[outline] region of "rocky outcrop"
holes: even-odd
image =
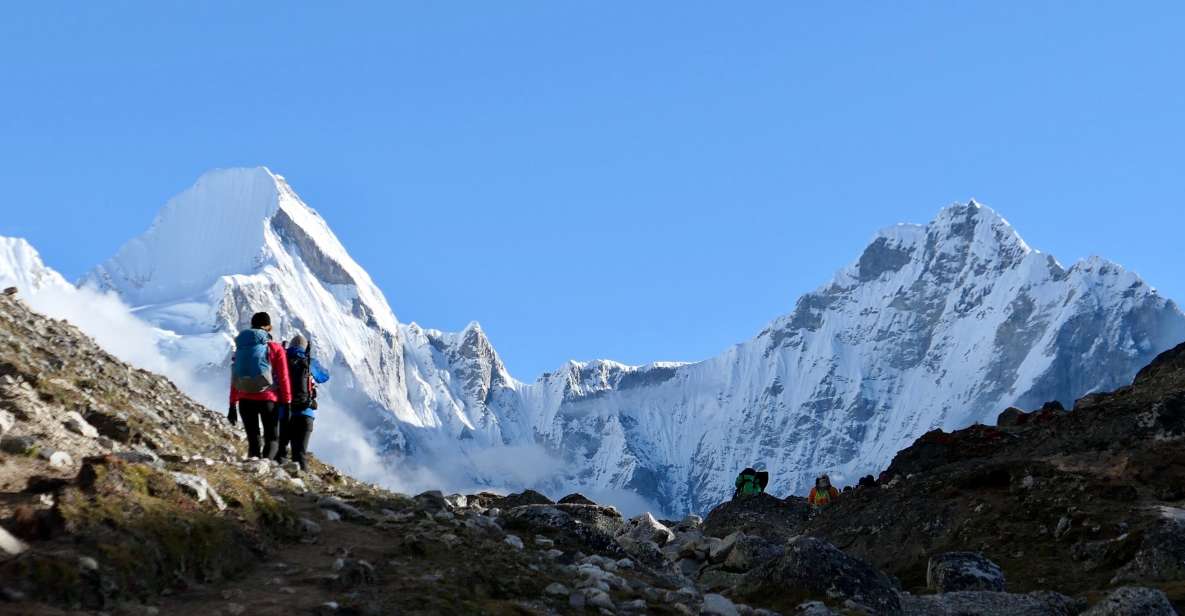
[[[777,540],[785,540],[799,534],[806,523],[809,509],[805,499],[793,497],[782,499],[765,493],[757,495],[738,497],[724,502],[712,509],[704,520],[703,531],[705,535],[721,538],[738,531],[751,535]]]
[[[616,539],[624,525],[624,520],[618,511],[614,508],[591,505],[530,504],[518,506],[506,511],[504,515],[507,527],[512,529],[519,528],[533,532],[557,531],[575,539],[591,551],[612,551],[618,549]]]
[[[1005,591],[1005,577],[1000,567],[979,553],[971,552],[950,552],[932,557],[927,568],[926,581],[928,589],[940,593],[964,591]]]
[[[821,540],[804,537],[788,542],[783,556],[747,573],[736,590],[737,595],[744,598],[760,598],[764,603],[787,611],[808,599],[825,597],[842,602],[849,601],[879,614],[902,614],[901,603],[892,580],[866,563],[850,556]]]
[[[1150,588],[1136,587],[1122,587],[1110,593],[1107,597],[1085,612],[1081,616],[1174,616],[1177,612],[1162,591]]]
[[[1050,592],[1037,592],[1025,594],[1012,594],[988,591],[964,591],[924,596],[902,595],[901,600],[904,613],[910,616],[992,615],[1025,616],[1074,616],[1081,611],[1083,602],[1074,600],[1064,595]]]

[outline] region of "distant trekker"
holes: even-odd
[[[808,501],[811,506],[816,509],[822,509],[834,503],[839,497],[839,493],[837,489],[832,486],[828,476],[825,474],[817,478],[815,483],[815,487],[811,489],[808,497]]]
[[[768,483],[769,477],[769,473],[765,471],[758,471],[751,467],[743,470],[738,476],[735,481],[735,486],[734,499],[740,497],[747,496],[751,496],[763,493]]]
[[[292,386],[292,399],[285,415],[280,417],[280,440],[277,461],[283,462],[289,443],[291,446],[292,460],[297,463],[302,471],[307,470],[306,456],[309,439],[314,426],[315,412],[317,408],[316,393],[316,384],[311,356],[311,344],[301,334],[296,334],[288,343],[286,351],[289,375]]]
[[[252,315],[251,328],[239,333],[235,340],[235,353],[233,357],[228,421],[233,425],[238,415],[242,415],[244,428],[248,439],[248,456],[254,458],[275,458],[278,449],[277,434],[279,408],[291,403],[291,391],[286,353],[282,345],[273,341],[271,335],[272,326],[270,317],[265,311]],[[263,442],[261,446],[261,425]]]

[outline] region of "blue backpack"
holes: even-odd
[[[235,339],[235,351],[232,368],[232,386],[240,392],[249,393],[264,393],[273,387],[273,378],[268,349],[269,335],[265,331],[257,329],[249,329],[241,332]]]

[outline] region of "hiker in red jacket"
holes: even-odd
[[[241,413],[248,442],[248,457],[273,459],[278,451],[277,429],[280,410],[291,403],[291,390],[285,350],[281,344],[273,341],[270,334],[272,327],[270,317],[265,311],[253,315],[250,329],[242,331],[235,339],[236,348],[233,360],[228,421],[233,425]],[[264,443],[261,448],[260,438],[261,423]]]

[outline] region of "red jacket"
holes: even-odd
[[[268,344],[268,356],[272,369],[274,386],[267,391],[259,393],[239,392],[232,384],[230,390],[230,401],[232,405],[242,400],[269,401],[282,404],[291,404],[291,389],[287,364],[286,353],[282,345],[271,340]]]

